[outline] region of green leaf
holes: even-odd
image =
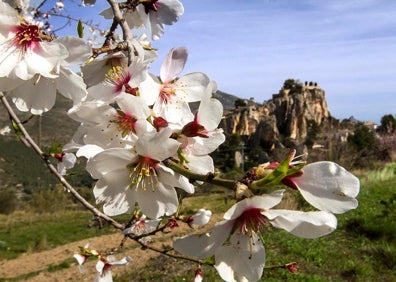
[[[21,130],[17,123],[13,120],[12,121],[12,126],[14,131],[17,138],[20,138],[21,134]]]
[[[79,38],[83,38],[84,34],[84,26],[82,21],[80,20],[79,19],[77,26],[77,30]]]

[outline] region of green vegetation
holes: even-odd
[[[11,259],[15,258],[21,254],[26,253],[40,251],[53,248],[57,246],[80,240],[113,232],[113,228],[107,227],[100,230],[96,228],[87,228],[87,225],[92,218],[91,213],[80,211],[74,211],[68,212],[65,211],[61,212],[42,214],[37,214],[25,212],[17,212],[10,215],[0,215],[0,259]]]
[[[285,90],[290,90],[289,94],[297,93],[301,93],[303,88],[303,87],[302,83],[298,80],[292,79],[288,79],[286,80],[285,80],[282,88]],[[312,86],[311,84],[310,86]]]
[[[339,222],[338,229],[328,236],[313,240],[297,238],[281,230],[270,228],[263,234],[267,255],[267,267],[297,261],[299,268],[298,273],[294,274],[282,269],[264,271],[263,281],[394,281],[396,266],[396,215],[396,163],[391,163],[377,170],[367,171],[363,170],[355,171],[362,183],[361,191],[358,197],[359,205],[357,209],[338,216]],[[18,211],[7,215],[0,215],[0,259],[12,259],[21,254],[49,249],[71,242],[113,232],[113,229],[107,226],[101,230],[86,227],[92,217],[88,212],[59,210],[50,214]],[[134,269],[132,263],[127,269],[126,273],[115,277],[114,281],[130,281],[131,276],[137,281],[191,281],[197,266],[194,262],[180,261],[160,255],[149,260],[143,268]],[[232,204],[231,196],[222,189],[202,186],[197,194],[185,199],[184,212],[190,214],[200,207],[205,207],[220,215]],[[203,266],[205,281],[221,281],[213,267]],[[47,267],[46,272],[56,271],[74,265],[72,258]],[[302,206],[301,196],[295,191],[288,191],[289,206]],[[39,273],[33,272],[9,281],[20,281],[35,276]],[[128,254],[133,257],[133,250],[128,250]]]
[[[385,115],[381,118],[381,124],[378,129],[379,132],[386,134],[391,134],[395,132],[396,130],[396,119],[393,115],[389,114]]]

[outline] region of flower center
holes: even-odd
[[[131,80],[132,76],[132,74],[128,72],[124,72],[124,68],[121,66],[113,66],[113,67],[109,69],[105,76],[105,80],[106,82],[114,87],[114,93],[120,93],[125,87],[125,92],[126,92],[135,96],[136,96],[137,92],[137,88],[134,88],[129,85],[129,81]]]
[[[262,210],[257,208],[248,208],[237,218],[235,222],[234,229],[237,229],[243,234],[251,236],[254,233],[258,234],[259,233],[260,233],[263,228],[264,227],[268,225],[268,219],[263,215],[261,214]]]
[[[117,110],[117,115],[114,120],[111,120],[111,122],[116,124],[117,128],[121,133],[122,137],[124,137],[129,134],[131,133],[135,133],[135,126],[137,119],[136,119],[132,116],[120,110]]]
[[[172,97],[174,94],[175,96],[175,90],[173,86],[173,84],[169,83],[164,83],[161,88],[160,91],[159,97],[162,103],[167,104]]]
[[[159,182],[157,174],[155,168],[158,162],[158,161],[152,159],[148,157],[139,156],[138,161],[132,164],[128,165],[130,172],[129,177],[131,181],[131,185],[134,186],[136,190],[140,188],[145,191],[151,186],[152,191],[155,191],[155,185]]]
[[[14,27],[15,36],[14,37],[12,43],[22,49],[23,51],[24,52],[31,48],[33,49],[37,46],[37,42],[40,42],[41,40],[38,26],[34,25],[30,25],[23,23],[22,23],[18,26]]]

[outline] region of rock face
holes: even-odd
[[[235,109],[225,113],[225,117],[221,125],[227,135],[236,134],[248,137],[249,142],[249,146],[259,146],[263,149],[268,150],[280,143],[280,139],[298,143],[303,142],[314,128],[326,128],[331,127],[333,118],[332,118],[328,109],[324,90],[317,86],[302,86],[298,91],[287,89],[281,89],[278,94],[274,94],[272,98],[261,105],[256,103],[252,100],[247,100],[239,101]]]

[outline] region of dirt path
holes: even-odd
[[[85,273],[81,275],[76,262],[73,262],[69,268],[48,272],[48,266],[55,266],[73,257],[74,253],[78,252],[79,246],[83,246],[89,241],[92,248],[109,249],[118,246],[122,238],[122,234],[110,234],[75,242],[49,250],[30,254],[25,254],[13,260],[4,260],[0,261],[0,278],[6,279],[16,278],[20,277],[22,281],[93,281],[93,279],[96,275],[95,266],[95,261],[88,261],[85,267]],[[136,249],[137,244],[130,241],[125,251],[130,251],[131,249],[130,245],[134,244]],[[23,276],[28,274],[32,274],[33,278],[22,278]],[[114,270],[113,272],[120,271],[123,267]],[[120,258],[124,255],[120,254],[118,255]]]
[[[73,260],[70,265],[70,261],[75,253],[79,250],[78,246],[84,246],[89,242],[91,248],[101,250],[109,250],[118,246],[123,238],[123,234],[117,233],[116,234],[104,235],[75,242],[64,245],[45,251],[22,255],[14,260],[0,260],[0,281],[18,281],[41,282],[86,281],[93,281],[97,274],[95,268],[96,260],[89,260],[84,265],[85,273],[80,273],[77,262]],[[158,256],[158,253],[148,250],[142,250],[139,245],[131,240],[127,240],[121,253],[114,254],[118,260],[127,255],[132,257],[132,261],[128,266],[122,267],[115,267],[111,270],[114,275],[128,271],[131,267],[139,269],[144,266],[149,259]],[[179,236],[188,228],[186,226],[173,231],[167,235],[160,236],[160,239],[153,243],[152,246],[161,248],[165,242],[170,242],[170,238],[174,236]],[[54,270],[54,267],[59,266],[63,261],[69,267],[57,267],[60,269]],[[210,223],[205,229],[209,228],[214,223]]]

